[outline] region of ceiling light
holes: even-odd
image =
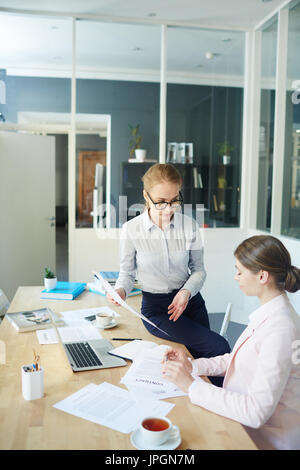
[[[232,41],[232,38],[226,37],[225,37],[220,40],[223,42],[227,42],[227,43]]]
[[[205,54],[206,59],[210,60],[214,58],[215,54],[213,52],[209,51],[208,50]]]

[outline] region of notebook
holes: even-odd
[[[125,366],[127,365],[126,361],[121,358],[107,354],[113,348],[110,342],[105,339],[72,342],[62,341],[60,334],[54,322],[53,321],[53,326],[57,334],[57,336],[69,363],[74,373],[75,372],[93,370],[116,367]],[[55,314],[51,309],[47,308],[50,318]]]
[[[73,300],[85,290],[86,283],[78,283],[64,282],[58,281],[55,289],[48,290],[44,289],[41,293],[41,299],[47,299],[68,300]]]

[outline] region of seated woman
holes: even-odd
[[[259,448],[266,449],[300,449],[300,319],[288,299],[285,291],[294,292],[300,290],[300,270],[292,265],[289,253],[279,240],[271,236],[253,236],[240,244],[235,251],[237,273],[235,278],[239,283],[240,288],[247,296],[257,296],[262,305],[249,316],[250,321],[248,326],[237,341],[231,353],[212,358],[201,358],[190,361],[183,350],[175,348],[168,350],[163,362],[163,373],[166,378],[188,393],[191,402],[223,416],[237,421],[246,426],[246,430]],[[210,376],[225,376],[222,388],[218,388],[200,378],[201,375]]]

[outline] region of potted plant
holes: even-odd
[[[223,164],[225,165],[230,164],[231,157],[231,153],[234,149],[234,147],[230,145],[228,141],[225,141],[225,142],[218,144],[218,152],[219,156],[221,156],[223,160]]]
[[[55,289],[57,282],[57,278],[55,274],[50,270],[51,269],[47,267],[45,268],[44,279],[44,283],[46,290],[50,290]]]
[[[142,137],[139,132],[140,130],[140,124],[137,124],[135,127],[129,124],[130,132],[129,150],[130,154],[130,158],[135,158],[140,161],[144,161],[146,157],[146,150],[140,148],[141,146]]]

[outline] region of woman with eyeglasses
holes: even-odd
[[[146,322],[144,324],[148,331],[156,336],[177,342],[185,345],[194,358],[216,356],[230,352],[230,347],[223,337],[210,330],[208,316],[204,300],[200,293],[206,277],[203,259],[203,249],[199,226],[194,219],[182,214],[180,210],[183,202],[180,190],[182,185],[181,175],[172,164],[154,164],[143,176],[143,194],[146,204],[145,212],[126,223],[122,226],[120,252],[120,272],[115,289],[124,301],[133,287],[136,276],[142,289],[142,314],[155,324],[159,329]],[[214,384],[221,386],[224,379],[217,377],[212,379]],[[107,295],[110,301],[117,304],[111,296]]]

